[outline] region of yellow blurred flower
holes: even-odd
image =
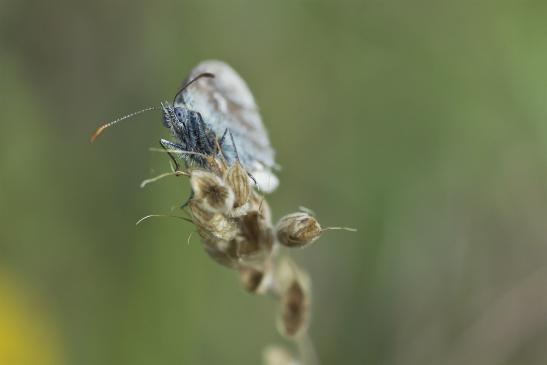
[[[58,335],[51,321],[47,317],[44,309],[40,307],[39,302],[34,301],[18,281],[4,271],[0,269],[0,364],[7,365],[58,365],[62,363],[61,359]]]

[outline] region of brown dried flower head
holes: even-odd
[[[194,194],[188,205],[194,223],[208,253],[212,258],[223,265],[239,269],[248,267],[261,268],[263,263],[270,257],[274,243],[274,236],[270,216],[269,208],[262,198],[250,187],[248,175],[240,164],[236,162],[218,174],[212,172],[197,169],[191,172],[191,184]]]
[[[237,233],[237,223],[232,219],[220,213],[215,213],[205,209],[204,205],[199,200],[193,199],[188,204],[194,223],[200,230],[205,231],[217,238],[228,241],[233,239]]]
[[[316,219],[308,213],[302,212],[298,212],[287,215],[280,219],[276,227],[276,232],[279,242],[284,245],[290,247],[302,247],[310,244],[319,238],[322,232],[322,228]]]
[[[257,211],[252,211],[238,219],[238,231],[235,239],[237,243],[240,258],[245,260],[249,264],[255,264],[264,261],[270,254],[273,248],[274,238],[271,226],[268,222],[264,221]]]
[[[309,323],[310,309],[310,285],[308,276],[302,271],[297,268],[293,263],[288,260],[283,260],[280,264],[276,274],[278,281],[278,290],[280,293],[281,305],[281,309],[278,321],[278,326],[280,333],[289,338],[297,337],[306,331]]]
[[[234,194],[231,188],[219,177],[213,173],[197,169],[191,172],[190,182],[194,195],[194,201],[196,201],[206,210],[212,212],[219,212],[223,213],[229,211],[234,206]]]
[[[282,310],[281,317],[282,329],[285,336],[290,337],[295,337],[306,329],[307,325],[308,309],[306,294],[301,284],[296,280],[291,283],[288,289],[284,294],[282,298]]]

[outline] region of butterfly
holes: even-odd
[[[238,160],[263,192],[273,192],[280,182],[273,172],[276,167],[274,153],[254,98],[246,83],[234,69],[224,62],[215,60],[208,60],[200,63],[192,69],[184,81],[182,87],[176,94],[172,103],[166,102],[161,103],[163,125],[168,128],[175,141],[160,139],[160,145],[169,153],[178,168],[178,160],[182,160],[188,165],[196,165],[203,168],[208,168],[207,157],[222,158],[230,165]],[[92,141],[106,128],[122,120],[148,110],[158,109],[156,106],[123,117],[99,127],[92,137]]]

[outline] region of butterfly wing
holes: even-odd
[[[199,112],[207,126],[220,138],[227,128],[233,136],[240,160],[243,165],[253,176],[257,181],[261,189],[265,191],[273,191],[277,186],[278,180],[271,171],[275,166],[274,153],[253,96],[245,82],[234,69],[225,63],[220,61],[211,60],[201,62],[192,70],[183,85],[203,73],[214,73],[214,78],[201,78],[193,83],[179,94],[175,100],[175,105]],[[233,151],[231,145],[231,141],[228,136],[223,144],[223,150],[228,154]]]

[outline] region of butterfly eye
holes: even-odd
[[[184,115],[183,110],[182,108],[176,107],[175,110],[175,114],[178,120],[180,121],[184,121]]]

